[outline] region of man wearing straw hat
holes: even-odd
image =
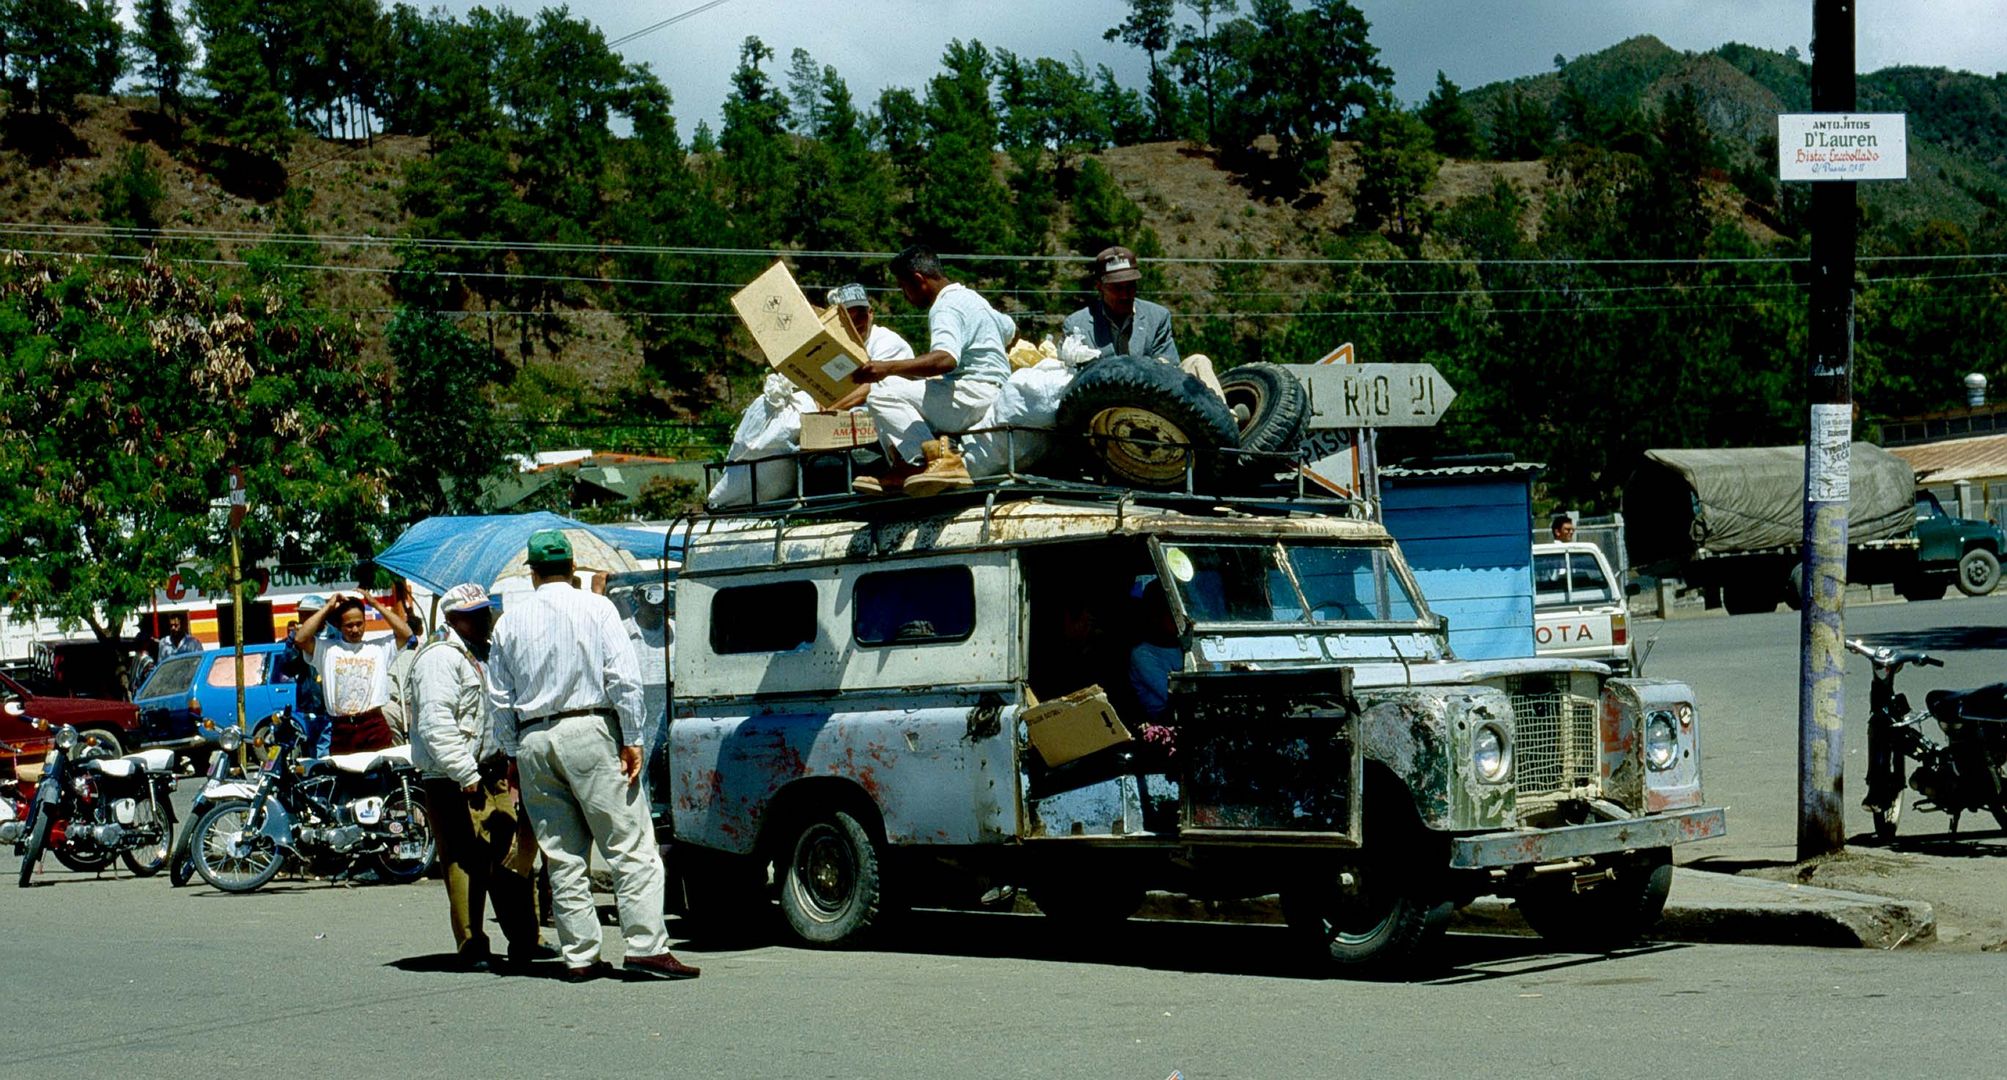
[[[688,979],[700,973],[670,954],[664,918],[665,873],[655,841],[643,775],[642,695],[636,654],[613,604],[603,596],[573,587],[573,549],[562,530],[541,530],[528,538],[527,560],[534,592],[513,595],[494,627],[488,672],[496,743],[516,764],[524,802],[548,865],[557,930],[570,981],[590,980],[604,973],[599,922],[588,879],[588,854],[596,841],[610,865],[625,946],[624,970],[652,978]]]

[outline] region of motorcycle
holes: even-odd
[[[406,883],[425,877],[432,865],[436,847],[423,802],[419,776],[411,763],[408,746],[312,759],[300,757],[301,726],[289,709],[274,716],[270,732],[277,749],[263,765],[249,799],[226,798],[209,808],[190,830],[189,847],[194,870],[211,885],[226,892],[245,893],[263,887],[290,862],[320,877],[337,878],[372,868],[383,881]]]
[[[1921,651],[1869,646],[1860,640],[1848,640],[1847,649],[1869,659],[1873,666],[1869,725],[1867,794],[1863,804],[1872,816],[1877,839],[1888,840],[1897,833],[1905,785],[1922,798],[1916,809],[1950,814],[1950,831],[1956,834],[1963,813],[1988,809],[2002,829],[2007,829],[2007,682],[1967,691],[1936,690],[1926,695],[1926,709],[1913,712],[1906,696],[1896,691],[1895,678],[1906,666],[1944,666],[1941,661]],[[1935,718],[1946,740],[1939,743],[1922,729],[1926,718]],[[1912,758],[1916,769],[1906,771]]]
[[[11,839],[22,859],[18,885],[28,887],[45,850],[71,870],[89,873],[101,871],[120,858],[135,876],[152,876],[165,866],[175,818],[171,795],[175,787],[173,751],[158,748],[114,758],[72,726],[30,720],[35,726],[52,733],[53,745],[34,780],[35,790],[15,820],[0,827],[0,843]],[[19,703],[8,703],[9,710],[19,710]]]
[[[257,771],[250,762],[263,762],[273,748],[267,745],[263,735],[246,744],[241,728],[232,727],[214,731],[220,749],[211,755],[204,785],[195,798],[186,825],[177,836],[169,859],[169,880],[173,887],[184,887],[196,877],[191,842],[195,827],[210,809],[226,802],[249,803],[256,792]],[[239,753],[248,747],[250,756],[247,761]]]

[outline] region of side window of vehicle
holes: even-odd
[[[766,584],[720,588],[712,596],[710,615],[710,643],[713,652],[721,655],[770,652],[777,653],[797,651],[815,642],[817,595],[813,582],[798,580]]]
[[[236,686],[234,654],[218,655],[208,670],[205,681],[208,686],[232,688]],[[264,685],[266,672],[265,660],[255,655],[245,657],[244,671],[246,687]]]
[[[964,641],[974,632],[975,606],[973,575],[965,565],[868,573],[858,578],[854,595],[854,634],[858,644],[865,646],[908,645]]]
[[[1564,553],[1541,553],[1534,556],[1534,575],[1536,594],[1536,603],[1558,603],[1567,601],[1568,569],[1568,559]]]

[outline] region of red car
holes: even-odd
[[[138,709],[129,702],[94,698],[36,695],[6,674],[0,674],[0,702],[19,701],[26,715],[47,721],[51,726],[70,724],[83,735],[96,737],[114,757],[138,746]],[[6,763],[11,773],[12,759],[38,760],[50,750],[50,735],[30,725],[24,718],[0,711],[0,745],[0,762]]]

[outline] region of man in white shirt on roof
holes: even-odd
[[[897,333],[875,322],[873,309],[864,285],[852,282],[830,290],[828,294],[829,306],[842,308],[862,338],[867,356],[872,360],[899,360],[910,359],[915,355],[909,342]]]
[[[573,586],[573,549],[563,531],[542,530],[529,537],[527,557],[534,592],[512,594],[494,628],[488,669],[496,744],[516,763],[523,800],[548,865],[555,918],[569,981],[596,979],[607,967],[600,959],[601,933],[587,873],[589,851],[596,842],[609,862],[626,949],[623,969],[654,978],[687,979],[700,974],[671,955],[664,919],[665,873],[657,847],[644,783],[642,692],[635,650],[611,601]]]
[[[875,494],[902,491],[914,495],[929,495],[972,484],[960,453],[940,433],[959,433],[981,425],[1011,372],[1007,351],[1016,334],[1015,323],[972,290],[946,279],[938,257],[928,248],[909,247],[893,259],[889,268],[907,301],[929,313],[929,351],[907,360],[869,360],[853,377],[870,386],[867,404],[892,463],[885,476],[858,478],[857,490]]]

